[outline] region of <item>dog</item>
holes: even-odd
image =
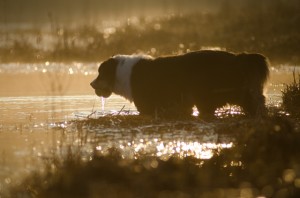
[[[263,55],[254,53],[252,54],[246,53],[236,54],[224,51],[202,50],[179,55],[154,58],[147,55],[116,55],[103,62],[98,69],[99,75],[91,84],[98,96],[107,98],[113,93],[122,96],[134,104],[141,115],[148,115],[166,117],[183,116],[192,115],[192,107],[196,106],[199,112],[201,117],[213,117],[216,108],[229,104],[239,105],[248,116],[259,116],[266,113],[265,100],[263,93],[264,86],[269,76],[269,64],[267,58]]]

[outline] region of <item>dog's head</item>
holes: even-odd
[[[114,87],[116,75],[116,70],[118,63],[117,59],[111,58],[102,63],[99,67],[98,72],[99,73],[97,78],[89,84],[95,89],[95,93],[99,96],[107,98],[108,97],[112,94]]]

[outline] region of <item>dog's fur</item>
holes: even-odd
[[[241,106],[245,113],[251,116],[261,115],[266,112],[265,103],[265,98],[263,94],[264,85],[269,75],[268,62],[264,56],[259,54],[235,54],[223,51],[214,51],[207,50],[203,51],[198,51],[176,56],[171,56],[155,58],[143,55],[120,55],[114,56],[103,62],[99,68],[99,75],[91,84],[98,96],[108,97],[113,93],[120,95],[124,97],[135,104],[140,114],[168,116],[180,116],[191,115],[193,106],[197,106],[201,116],[213,116],[215,109],[229,103]]]

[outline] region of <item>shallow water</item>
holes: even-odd
[[[100,117],[106,115],[115,115],[119,114],[132,115],[138,114],[133,104],[129,103],[119,96],[114,95],[104,101],[95,95],[89,84],[97,75],[97,63],[84,64],[78,63],[66,64],[45,62],[41,64],[0,64],[0,71],[0,195],[10,186],[19,182],[25,176],[34,170],[43,171],[43,164],[46,159],[56,154],[64,156],[68,147],[80,148],[83,160],[88,160],[95,151],[104,153],[112,146],[122,149],[124,157],[136,158],[140,153],[154,155],[164,158],[172,154],[178,154],[182,156],[194,156],[198,158],[210,158],[216,150],[232,147],[232,141],[228,136],[216,133],[214,129],[219,123],[209,123],[202,121],[154,123],[134,126],[121,127],[112,119],[108,125],[96,127],[88,126],[81,126],[69,121]],[[281,91],[284,87],[284,83],[292,82],[292,74],[294,67],[281,66],[271,69],[271,78],[267,86],[266,94],[269,105],[278,106],[281,101]]]

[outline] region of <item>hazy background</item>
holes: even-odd
[[[300,64],[300,0],[163,0],[25,0],[0,0],[0,62],[65,61],[98,61],[114,54],[123,53],[129,54],[136,53],[147,53],[155,56],[165,54],[178,54],[193,50],[206,49],[222,49],[235,52],[245,51],[262,53],[268,56],[275,64]]]
[[[143,16],[158,16],[173,13],[204,12],[210,11],[215,9],[221,1],[219,0],[171,0],[25,0],[1,0],[1,23],[21,23],[36,24],[40,25],[45,23],[49,23],[49,14],[53,15],[55,19],[61,23],[65,23],[74,25],[85,24],[95,24],[100,23],[104,20]]]

